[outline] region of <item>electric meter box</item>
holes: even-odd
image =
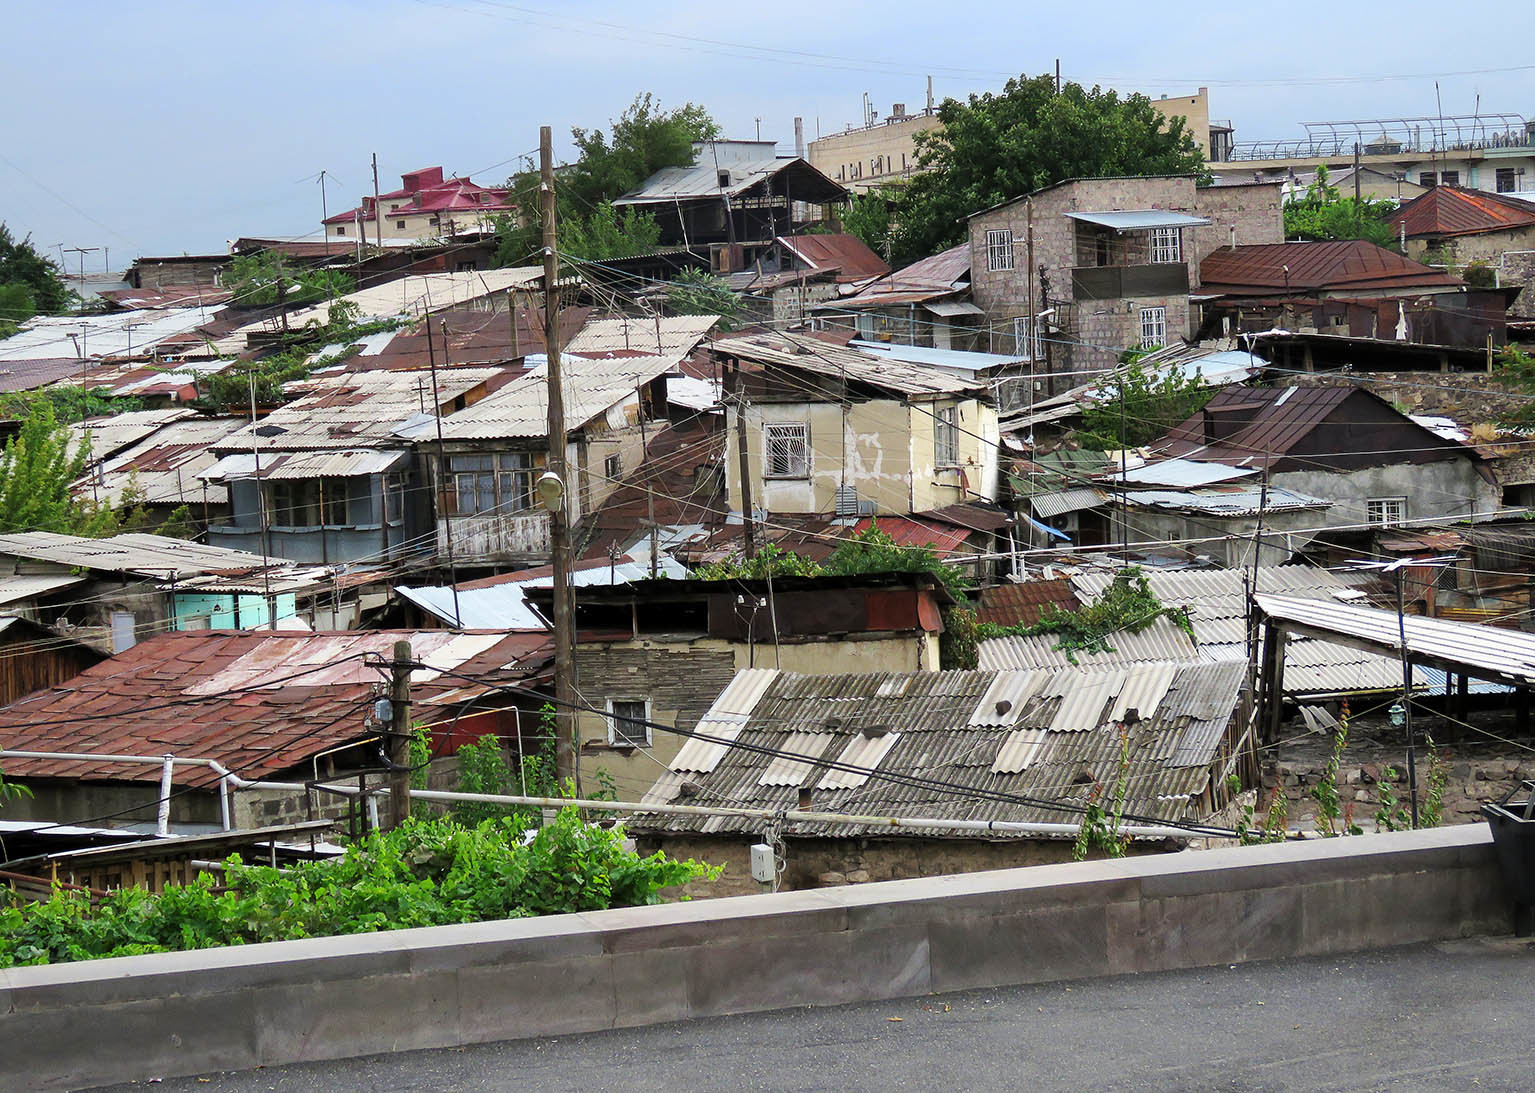
[[[754,879],[762,883],[770,883],[774,880],[776,872],[776,863],[773,848],[770,844],[760,843],[750,846],[750,852],[751,872]]]

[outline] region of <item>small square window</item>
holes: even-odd
[[[334,234],[338,236],[346,236],[346,227],[343,225],[339,225],[335,227]]]
[[[1440,176],[1441,184],[1448,186],[1457,186],[1459,183],[1459,171],[1443,171]]]
[[[986,237],[988,271],[1002,271],[1014,269],[1013,248],[1013,233],[1009,228],[998,230],[987,230]]]
[[[1496,192],[1503,193],[1511,193],[1517,191],[1517,176],[1515,168],[1498,168],[1495,172],[1495,180]]]
[[[608,703],[608,742],[610,746],[624,748],[649,747],[652,743],[650,724],[650,704],[648,699],[610,699]]]
[[[1393,498],[1373,498],[1367,500],[1367,523],[1382,527],[1393,527],[1401,525],[1406,519],[1407,500],[1404,496]]]
[[[615,482],[620,478],[623,469],[622,458],[618,453],[606,457],[604,464],[604,476],[611,482]]]
[[[771,478],[808,478],[809,453],[808,426],[803,423],[769,423],[764,426],[765,451],[764,474]]]
[[[1141,347],[1150,348],[1165,346],[1167,339],[1167,310],[1165,306],[1140,309]]]
[[[1419,185],[1425,188],[1430,188],[1434,186],[1436,180],[1434,172],[1421,172],[1419,178]]]

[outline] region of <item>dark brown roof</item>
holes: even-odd
[[[1038,624],[1050,609],[1075,612],[1083,606],[1073,592],[1070,581],[1065,579],[1041,579],[986,588],[978,592],[977,622],[1006,626],[1022,625],[1031,626]]]
[[[1535,226],[1535,204],[1489,192],[1440,185],[1405,203],[1386,219],[1397,228],[1404,224],[1408,237],[1445,236],[1476,234]]]
[[[213,305],[230,301],[233,296],[233,290],[206,285],[162,285],[154,288],[102,290],[98,295],[123,310],[179,308],[202,305]]]
[[[390,657],[396,640],[410,640],[414,656],[456,671],[526,684],[530,666],[544,662],[548,637],[541,633],[460,634],[438,630],[311,633],[212,631],[167,634],[150,638],[56,687],[33,693],[0,709],[0,747],[21,750],[106,754],[161,755],[217,760],[243,777],[258,777],[289,769],[327,748],[369,736],[363,717],[383,674],[366,661]],[[81,778],[116,781],[157,781],[159,769],[93,761],[13,760],[6,760],[6,775],[15,778]],[[468,682],[443,674],[413,680],[413,715],[428,724],[448,718],[473,696],[462,693]],[[174,772],[177,785],[206,785],[218,779],[208,768],[181,764]]]
[[[966,242],[914,263],[876,281],[858,293],[839,302],[839,307],[854,304],[865,306],[917,302],[954,293],[956,284],[968,281],[971,261],[970,244]]]
[[[780,237],[778,242],[791,250],[814,270],[837,270],[839,282],[860,281],[890,272],[890,267],[859,238],[849,234],[809,234],[792,237]]]
[[[1277,470],[1376,465],[1399,462],[1428,462],[1450,453],[1472,455],[1471,449],[1430,432],[1372,393],[1361,388],[1340,386],[1267,388],[1235,387],[1224,388],[1200,411],[1173,428],[1155,447],[1167,456]]]
[[[648,441],[644,462],[625,475],[623,483],[609,495],[583,526],[579,542],[582,556],[606,558],[611,549],[620,548],[644,531],[652,514],[661,527],[699,524],[711,529],[725,526],[728,506],[722,493],[723,477],[713,471],[723,463],[724,435],[720,417],[701,414],[681,424],[667,426]]]
[[[1314,294],[1328,291],[1399,290],[1464,287],[1462,280],[1360,239],[1336,242],[1300,242],[1247,245],[1218,249],[1200,261],[1201,292],[1233,295]]]
[[[460,307],[433,314],[430,347],[423,321],[419,320],[400,332],[377,354],[348,358],[348,370],[403,369],[428,367],[434,353],[437,366],[498,363],[514,358],[510,318],[505,311],[491,313],[467,307]],[[518,307],[516,356],[545,352],[541,310],[524,305]],[[592,308],[566,308],[561,311],[560,322],[563,341],[567,344],[585,324]]]

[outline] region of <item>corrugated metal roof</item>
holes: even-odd
[[[1328,242],[1301,242],[1241,245],[1217,249],[1200,261],[1200,291],[1230,294],[1286,294],[1368,289],[1463,288],[1461,279],[1419,263],[1365,240]]]
[[[890,272],[889,266],[858,237],[850,234],[825,233],[796,236],[780,236],[777,240],[811,268],[818,270],[836,270],[841,282],[858,281]]]
[[[1065,216],[1080,221],[1090,223],[1120,232],[1136,230],[1206,226],[1212,222],[1208,219],[1159,209],[1107,211],[1098,212],[1086,211],[1066,212]]]
[[[1187,488],[1212,485],[1258,474],[1257,468],[1234,467],[1212,462],[1203,462],[1177,458],[1172,458],[1150,463],[1113,477],[1114,482],[1122,481],[1135,485],[1154,485]]]
[[[770,158],[721,160],[717,168],[712,158],[692,166],[664,168],[649,177],[638,187],[613,200],[614,206],[619,206],[738,196],[787,170],[793,170],[820,187],[817,193],[803,192],[806,201],[830,200],[847,195],[845,188],[825,176],[803,159],[787,158]]]
[[[711,344],[711,349],[717,354],[763,364],[801,370],[869,384],[906,395],[965,394],[984,388],[985,384],[965,380],[950,373],[884,357],[878,359],[867,353],[810,336],[778,333],[721,339]]]
[[[1253,598],[1263,613],[1271,619],[1303,625],[1313,630],[1329,633],[1399,655],[1402,647],[1400,633],[1404,628],[1409,656],[1435,660],[1492,678],[1522,684],[1535,683],[1535,635],[1496,627],[1409,615],[1402,619],[1396,612],[1298,597],[1260,594]]]
[[[100,539],[46,532],[26,532],[0,535],[0,555],[45,561],[86,570],[133,573],[152,578],[165,578],[174,572],[178,577],[202,573],[258,570],[267,565],[290,566],[294,563],[278,558],[263,559],[260,555],[173,538],[143,533],[127,533]]]
[[[1120,770],[1122,740],[1128,749],[1126,810],[1165,819],[1206,819],[1193,802],[1208,785],[1222,734],[1209,735],[1202,721],[1219,720],[1223,732],[1231,720],[1245,665],[1178,665],[1164,696],[1123,729],[1106,718],[1129,685],[1139,702],[1150,707],[1159,681],[1155,671],[1132,679],[1126,671],[1067,668],[1048,673],[1043,688],[1026,700],[1015,727],[970,724],[980,702],[998,685],[995,672],[961,672],[819,676],[772,673],[734,739],[770,751],[795,751],[807,737],[829,737],[820,756],[848,757],[856,766],[928,779],[957,787],[957,792],[854,773],[831,772],[813,787],[816,810],[1000,820],[1061,820],[1069,817],[1050,803],[1081,807],[1092,794],[1108,793]],[[653,785],[645,800],[658,803],[680,799],[683,780],[694,782],[707,797],[776,810],[796,808],[803,780],[789,785],[779,756],[723,747],[703,772],[687,754]],[[732,833],[761,832],[764,822],[743,817],[637,816],[630,829]],[[889,835],[890,829],[837,823],[784,825],[785,834],[833,837]],[[1050,731],[1066,705],[1070,722],[1098,718],[1074,731]],[[983,800],[977,793],[1014,794],[1037,802]],[[882,726],[886,735],[865,737],[865,726]],[[704,718],[737,717],[716,708]],[[1211,740],[1203,754],[1194,755],[1205,739]]]
[[[1037,517],[1047,519],[1067,513],[1099,507],[1105,503],[1107,499],[1105,492],[1089,487],[1078,487],[1046,493],[1031,494],[1028,498],[1031,507]]]
[[[390,472],[409,463],[413,454],[408,450],[349,449],[340,450],[297,452],[239,453],[225,456],[199,475],[212,482],[256,478],[259,461],[259,477],[264,480],[288,480],[327,477],[361,477]]]
[[[1405,224],[1407,237],[1441,237],[1511,230],[1535,226],[1535,208],[1523,200],[1487,191],[1441,185],[1430,188],[1415,198],[1404,203],[1385,218],[1396,233]]]
[[[127,311],[65,316],[42,316],[27,320],[18,332],[0,342],[0,361],[23,361],[76,357],[75,378],[79,376],[79,355],[95,359],[133,355],[146,356],[158,344],[174,337],[188,334],[213,320],[222,309],[220,305],[176,308],[149,312]]]
[[[1108,637],[1109,651],[1060,650],[1060,638],[1053,634],[988,638],[979,643],[979,666],[986,670],[1022,670],[1036,668],[1061,668],[1073,665],[1092,666],[1122,665],[1151,661],[1196,661],[1199,656],[1195,641],[1177,624],[1165,618],[1158,618],[1140,632],[1121,631]]]
[[[87,578],[72,576],[37,576],[16,575],[0,577],[0,605],[7,605],[35,598],[50,592],[84,583]]]
[[[1124,496],[1130,504],[1163,509],[1193,511],[1214,516],[1237,517],[1256,515],[1261,511],[1270,513],[1311,508],[1328,508],[1332,502],[1280,487],[1237,486],[1233,487],[1214,487],[1185,491],[1156,490],[1127,492]]]
[[[977,621],[983,623],[995,623],[1005,626],[1037,624],[1049,610],[1077,611],[1082,603],[1073,590],[1070,582],[1064,579],[1034,579],[981,589],[977,594],[979,601],[976,607]]]

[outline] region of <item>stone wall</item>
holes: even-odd
[[[1535,227],[1490,232],[1446,238],[1441,240],[1409,239],[1406,254],[1417,261],[1449,266],[1458,270],[1474,262],[1484,263],[1497,273],[1499,286],[1528,286],[1535,271]],[[1519,294],[1509,311],[1509,316],[1523,318],[1535,317],[1535,293],[1527,290]]]

